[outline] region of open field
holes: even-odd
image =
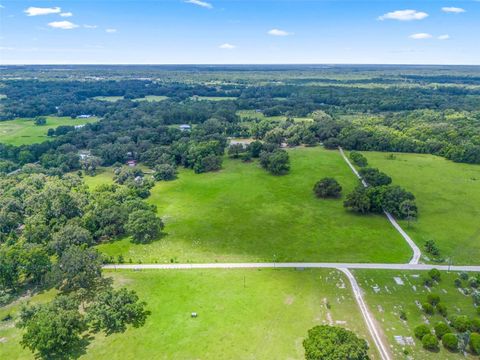
[[[325,176],[335,177],[342,185],[344,194],[351,191],[358,182],[337,151],[330,151],[317,147],[313,148],[298,148],[290,150],[291,172],[284,176],[274,176],[261,169],[258,162],[246,163],[236,160],[225,159],[223,170],[213,173],[195,174],[190,170],[181,169],[177,181],[157,183],[148,201],[158,206],[159,214],[166,223],[165,234],[162,238],[147,245],[132,244],[128,238],[100,245],[98,249],[112,256],[123,255],[126,261],[150,263],[179,262],[194,262],[303,261],[356,262],[405,262],[412,256],[409,247],[384,216],[376,215],[361,216],[344,210],[342,199],[322,200],[315,198],[312,191],[314,183]]]
[[[286,120],[287,118],[288,117],[283,115],[279,116],[266,116],[262,113],[261,112],[257,112],[254,110],[240,110],[236,113],[243,119],[250,119],[265,120],[269,120],[275,122],[281,122]],[[306,117],[293,117],[294,122],[312,122],[313,120],[312,118]]]
[[[132,99],[132,101],[145,101],[149,102],[162,101],[169,98],[166,96],[148,95],[143,98]],[[122,100],[124,100],[124,96],[98,96],[94,97],[95,100],[111,102],[116,102]]]
[[[365,299],[377,321],[382,326],[389,343],[393,346],[395,359],[409,359],[402,350],[406,349],[412,359],[459,359],[466,358],[461,354],[447,352],[440,343],[440,352],[430,352],[423,349],[421,341],[414,337],[414,328],[428,320],[432,329],[436,322],[444,320],[438,313],[434,315],[425,317],[423,312],[417,305],[415,301],[422,303],[426,302],[426,296],[430,293],[426,287],[422,285],[422,276],[426,276],[425,272],[382,270],[354,270],[353,272],[360,286],[365,292]],[[463,295],[454,285],[454,279],[458,277],[457,273],[442,272],[442,278],[440,282],[431,288],[431,292],[439,295],[441,300],[447,307],[449,315],[460,314],[475,317],[476,312],[471,297]],[[414,345],[399,345],[394,336],[412,337],[415,343]],[[402,309],[408,317],[406,321],[401,320],[399,316]],[[399,278],[404,285],[399,285],[394,278]],[[468,357],[474,359],[473,355]]]
[[[435,240],[443,257],[451,259],[454,264],[475,264],[479,262],[480,256],[480,165],[475,165],[455,163],[436,156],[419,154],[394,154],[394,159],[390,159],[387,153],[371,152],[364,152],[371,166],[377,167],[391,176],[394,183],[404,187],[415,195],[419,209],[419,219],[409,228],[405,221],[400,223],[422,249],[425,242],[430,239]]]
[[[224,97],[206,96],[198,96],[196,95],[191,97],[192,100],[197,100],[201,101],[205,100],[210,101],[218,101],[231,100],[235,100],[238,98],[236,97]]]
[[[38,143],[48,140],[47,134],[48,128],[56,128],[62,125],[68,125],[70,126],[81,125],[98,121],[98,118],[94,117],[83,119],[73,119],[69,117],[64,117],[46,116],[47,124],[39,126],[34,124],[34,120],[26,118],[18,118],[14,120],[2,121],[0,123],[0,143],[4,143],[18,146],[20,145]]]
[[[88,347],[87,354],[80,359],[288,359],[303,359],[302,342],[309,328],[318,324],[333,322],[349,328],[368,340],[368,335],[347,280],[338,270],[319,270],[222,270],[176,271],[106,272],[115,279],[115,284],[136,290],[141,299],[147,302],[151,315],[144,326],[138,329],[130,328],[126,333],[105,337],[99,334]],[[22,350],[18,344],[21,332],[10,326],[10,321],[5,328],[0,328],[0,338],[6,337],[6,341],[0,344],[0,359],[33,359],[32,355],[26,350]],[[18,308],[5,310],[16,316]],[[198,312],[198,318],[194,319],[190,317],[191,312]],[[372,358],[376,359],[375,349],[371,349]]]

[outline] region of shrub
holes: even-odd
[[[428,326],[424,324],[421,324],[414,328],[414,333],[416,338],[421,339],[426,335],[429,334],[431,334],[431,332]]]
[[[471,320],[470,329],[471,331],[476,333],[480,333],[480,320],[479,318],[475,318]]]
[[[458,349],[458,339],[456,335],[452,333],[447,333],[442,336],[442,343],[445,348],[451,351],[457,351]]]
[[[432,280],[439,282],[441,279],[441,274],[439,270],[435,268],[432,268],[428,273],[428,274]]]
[[[403,310],[401,310],[399,315],[400,319],[405,320],[403,321],[407,320],[407,316],[405,311]]]
[[[425,277],[423,280],[423,285],[428,287],[432,287],[434,284],[433,280],[429,277]]]
[[[460,278],[456,278],[454,281],[455,288],[456,287],[458,288],[462,286],[462,280]]]
[[[445,317],[448,315],[448,311],[446,306],[442,303],[438,303],[440,304],[437,304],[436,308],[439,314]]]
[[[338,181],[333,178],[327,177],[317,182],[314,186],[313,190],[316,196],[322,198],[338,198],[341,194],[342,188]]]
[[[290,168],[289,159],[288,153],[284,150],[280,149],[276,149],[272,152],[262,151],[260,155],[260,162],[261,166],[271,173],[275,175],[280,175],[288,173]]]
[[[162,181],[160,180],[166,181],[173,180],[177,178],[177,171],[176,167],[170,164],[164,163],[166,164],[160,164],[155,167],[155,170],[154,177],[156,181]]]
[[[350,159],[352,160],[354,164],[360,167],[365,167],[368,165],[368,161],[365,156],[364,156],[360,153],[356,151],[351,151],[349,155]]]
[[[468,273],[464,272],[461,272],[459,276],[460,276],[461,279],[466,281],[466,279],[467,281],[469,277]]]
[[[438,346],[439,342],[437,338],[434,335],[430,334],[426,334],[422,339],[422,344],[425,349],[432,351],[438,350]]]
[[[433,315],[434,311],[434,307],[429,303],[427,302],[422,304],[422,308],[425,313],[429,315]]]
[[[466,332],[471,327],[471,323],[470,319],[466,316],[464,315],[459,316],[455,317],[452,323],[453,327],[459,332]]]
[[[440,252],[434,240],[427,240],[425,244],[425,251],[430,254],[434,256],[439,256],[440,254]]]
[[[432,306],[436,306],[440,301],[440,296],[437,294],[428,294],[427,297],[427,302],[431,304]]]
[[[478,288],[479,284],[479,282],[477,278],[471,277],[468,281],[470,287],[475,288],[475,289]]]
[[[469,343],[471,351],[475,354],[480,354],[480,334],[475,332],[470,335],[470,339]]]
[[[357,337],[355,333],[339,327],[324,325],[318,325],[309,330],[307,338],[302,342],[305,350],[305,358],[308,360],[331,359],[369,360],[368,347],[366,340]]]
[[[446,334],[450,332],[452,332],[451,331],[448,325],[445,323],[441,321],[437,323],[436,323],[434,327],[436,337],[440,339]]]

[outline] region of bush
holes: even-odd
[[[461,279],[466,281],[467,279],[468,281],[469,276],[467,272],[461,272],[459,276],[460,276]]]
[[[470,350],[475,354],[480,354],[480,334],[475,332],[470,335],[470,342],[469,340]]]
[[[368,183],[368,185],[375,187],[378,186],[387,185],[391,184],[392,180],[389,176],[375,168],[367,168],[369,167],[360,169],[359,173],[364,180]]]
[[[288,173],[290,168],[289,159],[288,153],[284,150],[280,149],[276,149],[271,152],[262,151],[260,155],[260,162],[261,166],[271,173],[275,175],[282,175]]]
[[[433,315],[434,311],[434,307],[429,303],[427,302],[422,304],[422,308],[425,313],[429,315]]]
[[[339,327],[324,325],[320,325],[314,327],[308,331],[308,335],[303,344],[305,351],[305,359],[310,360],[333,359],[368,360],[368,346],[365,340],[357,337],[355,333]]]
[[[247,146],[247,150],[251,155],[251,157],[256,158],[258,158],[263,148],[263,144],[259,141],[257,140],[255,141],[254,141]]]
[[[340,197],[342,189],[341,185],[334,178],[326,177],[317,182],[314,186],[313,190],[316,196],[320,198],[336,198]]]
[[[407,315],[405,311],[403,310],[401,310],[399,315],[400,319],[406,321],[407,319]]]
[[[436,306],[440,301],[440,296],[437,294],[428,294],[427,297],[427,302],[431,304],[432,306]]]
[[[368,165],[368,161],[365,156],[364,156],[360,153],[356,151],[351,151],[349,155],[350,159],[352,160],[354,164],[360,167],[365,167]]]
[[[430,334],[426,334],[422,339],[422,344],[424,348],[431,351],[435,351],[438,350],[438,346],[439,342],[438,340],[434,335]]]
[[[155,167],[154,179],[157,181],[162,181],[160,180],[166,181],[173,180],[177,178],[177,171],[176,167],[170,164],[160,164]]]
[[[476,318],[475,318],[471,320],[471,326],[470,328],[472,332],[480,333],[480,319]]]
[[[462,285],[462,280],[460,278],[456,278],[454,281],[454,283],[455,287],[460,288]]]
[[[425,243],[425,251],[430,254],[434,256],[439,256],[440,254],[440,252],[434,240],[427,240]]]
[[[441,274],[439,270],[435,268],[432,268],[428,273],[428,274],[432,280],[439,282],[441,279]]]
[[[437,304],[436,308],[439,314],[445,317],[448,315],[448,311],[446,306],[442,303],[438,303],[440,304]]]
[[[477,278],[471,277],[468,281],[470,287],[475,288],[475,289],[478,288],[479,284],[479,282]]]
[[[455,317],[452,323],[453,327],[459,332],[465,332],[470,329],[471,325],[471,321],[470,320],[467,316],[463,315]]]
[[[451,331],[448,325],[445,323],[441,321],[437,323],[436,323],[434,327],[436,337],[440,339],[446,334],[450,332],[452,332]]]
[[[425,277],[424,279],[423,277],[423,285],[428,287],[432,287],[434,284],[433,280],[429,277]]]
[[[416,338],[421,339],[426,335],[429,334],[431,334],[431,332],[428,326],[424,324],[421,324],[414,328],[414,333]]]
[[[457,351],[458,349],[458,339],[456,335],[452,333],[447,333],[442,336],[442,343],[444,347],[448,350],[453,351]]]

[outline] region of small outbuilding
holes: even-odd
[[[179,129],[182,131],[189,131],[191,130],[191,126],[187,124],[183,124],[179,126]]]

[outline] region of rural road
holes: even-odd
[[[371,314],[363,298],[362,290],[361,289],[352,273],[346,268],[340,268],[339,270],[343,272],[347,277],[350,282],[354,296],[360,309],[363,316],[368,329],[375,344],[379,352],[381,360],[391,360],[392,358],[390,354],[389,347],[384,341],[384,336],[381,335],[381,329],[376,325],[375,320]]]
[[[410,261],[411,264],[418,264],[421,257],[421,251],[415,243],[409,236],[401,227],[392,215],[389,212],[385,211],[384,212],[390,222],[394,227],[400,234],[408,244],[413,251],[413,255]],[[340,146],[339,149],[340,153],[354,174],[359,178],[362,183],[364,187],[368,187],[368,184],[362,178],[358,172],[353,165],[346,156],[342,148]]]
[[[255,269],[260,268],[323,268],[346,269],[371,269],[394,270],[415,270],[413,271],[429,270],[435,268],[444,271],[455,271],[480,272],[480,265],[465,266],[453,265],[412,264],[370,263],[339,263],[301,262],[263,262],[261,263],[206,263],[160,264],[118,264],[104,265],[103,269],[123,269],[130,270],[155,269],[159,270],[192,269],[242,269],[251,268]]]

